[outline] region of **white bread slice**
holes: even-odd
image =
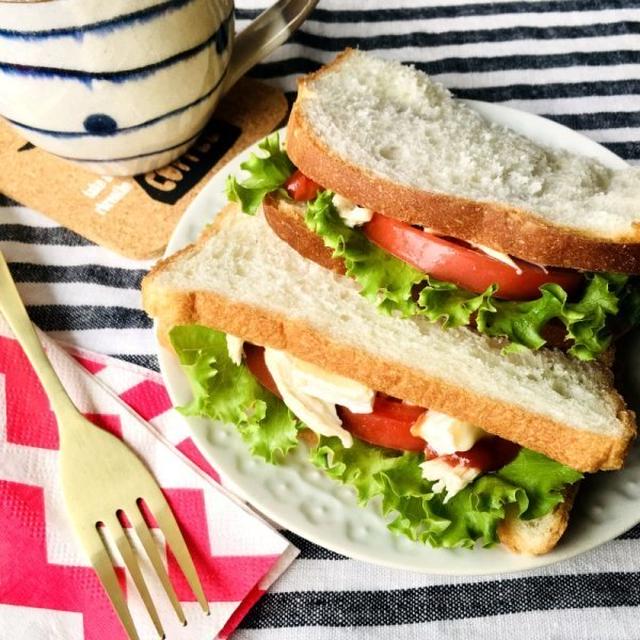
[[[302,257],[274,234],[261,215],[252,217],[240,213],[230,205],[200,238],[198,242],[157,265],[143,281],[143,307],[159,322],[163,332],[178,324],[200,323],[238,336],[254,343],[280,349],[332,371],[355,379],[377,390],[457,417],[583,471],[620,468],[636,430],[634,418],[612,386],[611,372],[597,364],[580,362],[552,349],[503,355],[501,343],[464,329],[443,329],[426,321],[385,316],[359,294],[355,283]]]
[[[301,80],[287,129],[287,152],[297,167],[321,185],[385,215],[432,228],[441,233],[488,246],[535,263],[597,271],[640,272],[640,169],[612,170],[592,159],[542,147],[510,130],[491,123],[420,71],[355,50],[348,50],[327,66]]]
[[[285,197],[272,193],[264,197],[262,209],[266,220],[276,235],[288,244],[302,256],[338,273],[346,274],[343,259],[333,257],[333,250],[325,246],[323,238],[307,227],[304,216],[305,212],[305,204],[293,202]]]
[[[546,515],[539,518],[528,520],[521,520],[512,513],[508,514],[498,527],[498,535],[501,542],[513,552],[530,555],[541,555],[549,552],[554,548],[566,530],[578,485],[572,485],[565,490],[564,500]]]

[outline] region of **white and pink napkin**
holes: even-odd
[[[203,615],[170,553],[166,552],[160,531],[154,530],[167,562],[168,571],[187,616],[188,626],[182,628],[160,587],[150,579],[150,587],[168,638],[198,640],[228,637],[257,600],[298,554],[286,539],[217,484],[218,475],[195,446],[183,421],[174,412],[160,376],[140,367],[92,353],[64,349],[45,337],[46,351],[75,403],[90,420],[124,439],[149,466],[168,499],[189,546],[211,608],[211,616]],[[11,639],[62,638],[69,640],[125,640],[125,635],[67,520],[58,477],[58,435],[55,420],[41,386],[20,347],[0,317],[0,620],[4,631],[11,630]],[[136,590],[124,569],[119,569],[130,609],[143,640],[157,637]],[[123,566],[116,551],[115,562]]]

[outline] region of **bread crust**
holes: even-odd
[[[263,201],[263,209],[264,215],[269,225],[276,235],[289,245],[297,252],[304,257],[311,260],[324,267],[342,275],[346,274],[343,260],[333,257],[333,251],[325,246],[321,237],[310,230],[306,225],[304,221],[302,208],[298,205],[287,202],[275,194],[268,194]]]
[[[569,522],[570,514],[579,485],[575,484],[568,487],[565,492],[564,501],[556,506],[553,511],[543,517],[527,521],[520,519],[512,514],[508,515],[498,526],[498,535],[500,542],[513,552],[530,555],[540,555],[548,553],[555,547],[566,530]]]
[[[429,377],[407,366],[379,358],[335,341],[303,322],[291,319],[263,308],[239,302],[212,291],[190,291],[164,287],[156,282],[158,275],[184,256],[194,252],[234,214],[236,208],[228,207],[205,231],[197,242],[157,264],[142,282],[143,305],[147,313],[159,321],[162,343],[167,344],[165,332],[175,325],[200,324],[236,335],[255,344],[283,350],[326,369],[357,380],[381,392],[478,424],[490,432],[539,452],[581,471],[620,468],[635,434],[634,414],[625,408],[622,398],[613,388],[611,372],[604,371],[611,381],[610,396],[616,407],[617,416],[624,426],[624,434],[617,438],[575,429],[570,426],[527,411],[515,405],[489,398],[434,377]]]
[[[287,129],[287,153],[296,166],[306,175],[324,187],[340,194],[359,204],[396,219],[429,227],[440,233],[484,245],[537,264],[593,271],[610,271],[633,274],[640,274],[640,229],[625,237],[600,237],[586,232],[551,224],[534,213],[505,204],[476,201],[461,197],[422,190],[394,182],[352,163],[338,155],[322,141],[305,115],[304,99],[312,90],[309,85],[319,76],[331,72],[352,54],[352,50],[346,50],[327,66],[302,78],[298,84],[298,96],[293,106]]]

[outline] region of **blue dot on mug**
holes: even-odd
[[[117,130],[117,123],[115,119],[108,115],[104,114],[92,114],[87,116],[83,124],[86,131],[98,135],[107,135],[112,133]]]
[[[222,22],[215,35],[216,53],[221,54],[225,50],[228,44],[228,36],[229,22],[230,21],[226,20]]]

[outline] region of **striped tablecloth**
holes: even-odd
[[[287,45],[283,46],[252,74],[293,93],[297,74],[313,70],[348,45],[374,51],[379,55],[412,63],[438,78],[460,96],[501,103],[544,115],[583,132],[634,164],[640,162],[640,0],[557,0],[477,2],[470,0],[321,0],[313,15]],[[570,561],[531,573],[489,579],[430,577],[381,568],[346,559],[290,535],[302,552],[299,560],[251,613],[236,637],[240,639],[471,638],[478,640],[536,638],[637,640],[640,636],[640,527],[621,538]],[[54,337],[156,369],[150,322],[140,308],[139,284],[149,264],[126,260],[92,244],[38,214],[4,198],[0,212],[0,243],[35,323]],[[237,11],[239,28],[268,2],[239,1]]]

